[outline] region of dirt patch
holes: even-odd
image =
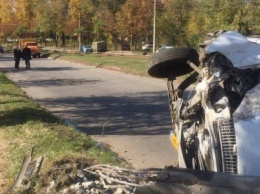
[[[115,71],[123,71],[121,67],[114,66],[110,66],[108,67],[104,67],[107,69]]]
[[[79,170],[86,168],[94,164],[93,163],[93,162],[86,158],[65,158],[63,159],[55,162],[48,172],[44,174],[40,184],[40,189],[39,193],[44,193],[51,192],[58,193],[62,191],[67,188],[68,190],[70,185],[77,183],[79,180]]]

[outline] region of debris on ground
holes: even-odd
[[[183,169],[170,166],[163,169],[154,169],[130,170],[118,167],[102,164],[95,165],[85,168],[77,169],[76,176],[77,181],[73,182],[70,182],[66,188],[62,188],[59,193],[66,194],[83,194],[87,193],[92,194],[155,194],[159,193],[161,194],[176,193],[189,194],[226,193],[231,194],[240,193],[244,193],[247,191],[254,194],[259,193],[260,189],[259,183],[260,178],[254,177],[255,178],[236,175],[232,175],[225,173],[220,173],[187,169]],[[55,181],[50,184],[55,185]]]
[[[50,181],[46,189],[46,193],[52,193],[53,191],[64,194],[82,193],[109,194],[132,194],[135,192],[135,188],[148,185],[154,183],[155,177],[151,170],[147,171],[142,171],[130,170],[118,167],[103,164],[91,166],[86,168],[81,168],[73,169],[70,163],[66,163],[68,164],[63,165],[63,171],[68,173],[65,177],[63,174],[63,178],[59,178],[58,171],[61,171],[61,168],[53,169],[52,174],[53,175],[49,174],[49,177],[53,177],[48,179]],[[159,174],[156,170],[154,174]],[[46,181],[45,184],[46,187]]]
[[[186,194],[190,193],[197,194],[201,194],[214,193],[212,194],[223,193],[233,194],[240,193],[244,193],[248,192],[254,194],[260,193],[260,177],[250,177],[205,171],[178,168],[170,166],[162,168],[135,170],[102,164],[97,165],[95,161],[88,158],[76,158],[70,157],[55,162],[45,174],[41,175],[41,180],[39,183],[37,193],[51,194],[55,193],[64,194],[158,194],[179,193]]]
[[[35,178],[37,173],[38,173],[42,163],[43,159],[43,157],[41,156],[34,160],[33,159],[32,155],[33,153],[34,147],[32,147],[28,154],[25,156],[21,165],[19,172],[11,189],[10,188],[10,192],[12,192],[18,190],[25,190],[30,189],[30,188],[32,185],[32,180]]]

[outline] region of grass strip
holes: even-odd
[[[11,187],[19,170],[23,157],[27,154],[31,147],[35,147],[33,157],[43,156],[44,160],[39,175],[32,193],[37,193],[37,190],[41,181],[42,175],[46,174],[53,164],[65,158],[83,159],[90,165],[101,163],[114,164],[120,165],[116,157],[105,149],[101,149],[97,147],[95,142],[89,137],[77,131],[71,127],[65,125],[56,117],[41,107],[31,99],[17,86],[5,77],[4,73],[0,73],[0,146],[0,152],[2,156],[0,161],[1,167],[0,173],[1,185],[1,189],[4,191]]]
[[[58,59],[85,64],[89,65],[98,66],[104,68],[121,71],[121,72],[142,76],[148,76],[146,66],[145,68],[145,63],[147,59],[147,56],[141,55],[126,55],[128,56],[120,55],[111,55],[103,53],[104,54],[98,53],[99,54],[93,53],[89,54],[81,53],[72,53],[52,52],[48,52],[42,56],[47,56],[52,58],[54,59]]]

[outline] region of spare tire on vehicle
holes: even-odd
[[[154,53],[148,58],[146,62],[146,66],[148,70],[148,74],[153,77],[159,78],[163,78],[176,77],[184,75],[194,70],[187,64],[187,60],[192,62],[197,66],[199,66],[200,62],[199,61],[199,55],[197,51],[195,49],[186,47],[175,47],[177,48],[172,48],[159,52]]]

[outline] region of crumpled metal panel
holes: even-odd
[[[234,67],[241,69],[250,68],[248,67],[255,66],[260,66],[260,45],[255,42],[250,41],[245,37],[235,31],[229,31],[222,34],[212,41],[211,43],[206,46],[205,50],[207,54],[213,53],[215,52],[219,52],[226,56],[232,63]]]
[[[38,172],[41,166],[43,160],[43,156],[38,157],[37,159],[32,161],[32,156],[34,148],[35,147],[32,147],[29,152],[24,158],[21,166],[15,181],[11,189],[10,188],[10,192],[16,192],[16,190],[20,190],[20,191],[28,189],[32,186],[32,180]]]
[[[238,166],[238,174],[245,175],[256,176],[260,176],[260,150],[259,152],[260,144],[260,84],[259,84],[247,92],[244,98],[239,106],[233,115],[234,125],[235,129],[237,146]]]

